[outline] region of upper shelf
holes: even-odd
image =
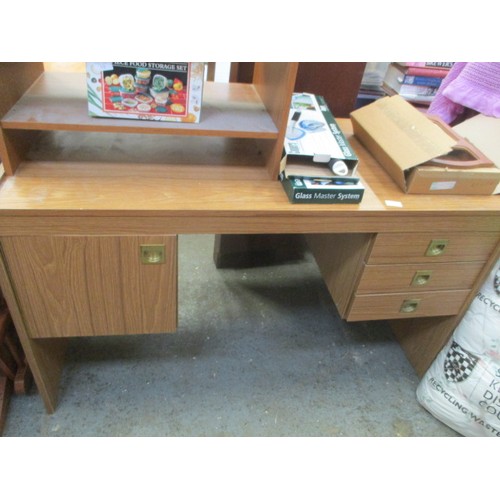
[[[1,126],[5,129],[34,130],[57,130],[97,132],[112,132],[154,134],[211,136],[242,138],[277,139],[279,132],[255,88],[252,84],[205,82],[200,123],[186,123],[123,119],[114,119],[91,117],[88,113],[86,82],[86,75],[82,73],[52,73],[48,72],[43,74],[8,112],[1,121]]]

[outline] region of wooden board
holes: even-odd
[[[1,122],[3,128],[8,129],[39,130],[63,130],[158,134],[163,135],[195,135],[274,139],[278,137],[278,129],[252,84],[228,84],[221,82],[205,82],[202,109],[202,120],[198,123],[175,123],[144,120],[99,118],[89,116],[86,86],[86,75],[78,73],[44,73],[30,90],[24,94],[21,98],[3,118]]]

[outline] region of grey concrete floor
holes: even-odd
[[[179,236],[179,329],[173,334],[72,339],[60,386],[60,397],[56,413],[48,415],[37,392],[12,398],[3,436],[352,436],[458,436],[455,432],[436,419],[418,404],[415,395],[418,379],[385,322],[346,323],[340,319],[312,257],[308,253],[303,260],[278,265],[237,269],[216,269],[213,263],[213,236]]]

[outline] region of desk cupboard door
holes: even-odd
[[[2,251],[20,310],[31,338],[42,338],[172,332],[177,327],[177,236],[90,237],[5,237],[1,239]]]

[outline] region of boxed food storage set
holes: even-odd
[[[196,123],[200,122],[205,64],[197,62],[91,62],[86,64],[87,76],[88,107],[90,116],[101,117]]]

